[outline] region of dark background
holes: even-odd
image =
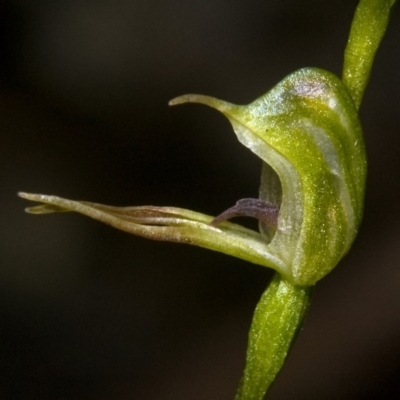
[[[232,400],[243,366],[247,337],[253,309],[273,273],[267,269],[200,248],[147,241],[123,233],[79,215],[65,214],[37,217],[22,212],[29,203],[16,197],[17,191],[51,194],[114,205],[171,205],[216,215],[240,198],[257,196],[261,161],[237,142],[229,123],[219,113],[202,106],[167,107],[168,100],[183,93],[204,93],[237,103],[247,103],[258,97],[289,73],[304,66],[318,66],[340,75],[343,51],[357,1],[285,0],[231,1],[217,0],[175,1],[149,0],[66,0],[4,1],[0,2],[0,219],[0,400],[126,400],[178,400]],[[379,52],[361,111],[369,159],[369,171],[364,224],[352,251],[329,276],[318,283],[308,318],[287,362],[269,395],[270,400],[357,400],[398,398],[400,391],[400,156],[400,11],[398,6]]]

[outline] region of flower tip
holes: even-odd
[[[18,196],[25,199],[27,198],[28,195],[29,197],[29,194],[25,192],[17,192],[17,196]]]
[[[34,194],[23,192],[18,192],[17,195],[22,198],[32,201],[46,203],[31,207],[25,208],[25,212],[32,214],[45,214],[57,212],[62,212],[67,210],[59,206],[50,203],[54,201],[54,196],[50,196],[38,194]]]
[[[168,102],[168,105],[171,106],[177,105],[189,102],[191,102],[190,95],[181,95],[183,96],[179,96],[173,99]]]
[[[24,209],[25,212],[29,214],[41,214],[46,213],[42,211],[43,206],[35,206],[33,207],[28,207]]]
[[[36,196],[25,192],[18,192],[17,195],[22,198],[24,199],[31,200],[35,201],[37,199],[32,197]],[[37,207],[26,207],[24,211],[30,214],[33,214],[38,213],[33,210]]]
[[[50,197],[48,196],[23,192],[18,192],[17,195],[22,198],[32,201],[41,202],[46,198]]]
[[[169,101],[168,105],[172,106],[187,103],[196,103],[203,104],[223,112],[231,106],[230,104],[221,100],[208,96],[196,94],[188,94],[179,96]]]
[[[208,105],[212,107],[216,106],[213,104],[217,101],[214,98],[207,96],[195,94],[186,94],[177,97],[171,100],[167,103],[171,106],[187,103],[200,103]]]

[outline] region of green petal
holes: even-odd
[[[154,240],[175,242],[195,245],[228,254],[259,265],[270,267],[281,273],[286,274],[285,266],[278,257],[269,251],[262,235],[254,231],[226,221],[215,227],[210,225],[213,217],[203,214],[178,208],[149,206],[135,207],[115,207],[81,201],[74,201],[54,196],[41,195],[37,194],[19,193],[19,197],[42,203],[38,206],[27,208],[26,211],[32,214],[41,214],[73,211],[82,214],[126,232]]]

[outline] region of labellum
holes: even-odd
[[[219,215],[212,220],[210,224],[213,226],[217,226],[221,222],[228,219],[241,216],[252,217],[257,219],[267,225],[276,228],[277,224],[277,220],[279,212],[279,206],[275,204],[264,201],[257,199],[248,198],[237,201],[236,205],[230,208]]]

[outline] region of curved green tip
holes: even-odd
[[[228,102],[209,96],[197,94],[184,94],[186,95],[179,96],[169,101],[168,105],[172,106],[187,103],[194,103],[203,104],[215,109],[219,110],[220,112],[224,113],[236,106]]]

